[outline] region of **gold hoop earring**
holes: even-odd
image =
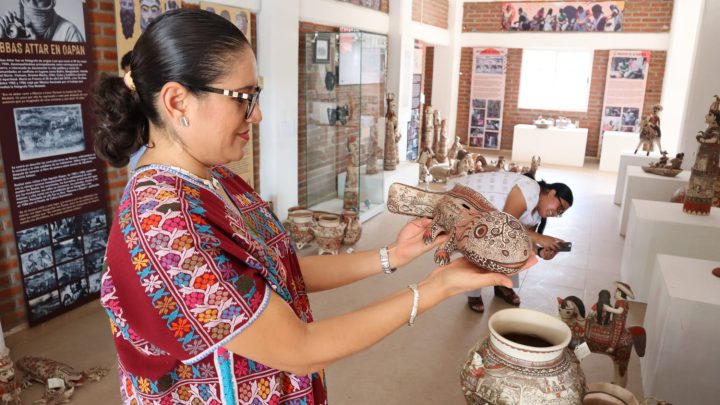
[[[182,116],[180,120],[180,125],[183,127],[188,127],[189,125],[189,121],[186,116]]]

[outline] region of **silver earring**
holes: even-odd
[[[186,116],[182,116],[180,120],[180,125],[183,127],[188,127],[189,125],[189,121]]]

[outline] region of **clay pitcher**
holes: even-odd
[[[358,216],[357,212],[350,210],[343,210],[342,215],[343,222],[345,223],[345,232],[344,236],[343,243],[349,245],[353,245],[358,242],[360,238],[362,233],[362,228]]]
[[[585,392],[585,378],[578,361],[573,352],[567,347],[571,337],[571,332],[567,325],[555,317],[533,310],[517,308],[498,311],[490,317],[489,323],[490,335],[476,344],[469,352],[461,371],[461,386],[468,404],[477,405],[490,403],[511,405],[530,404],[552,404],[563,405],[580,404]]]
[[[337,255],[344,237],[345,223],[341,222],[339,216],[334,214],[322,214],[318,216],[318,221],[314,224],[312,229],[319,247],[318,255],[323,255],[328,254],[333,255]]]
[[[291,238],[296,245],[297,249],[302,249],[315,238],[312,231],[312,227],[314,222],[313,217],[313,211],[302,209],[294,207],[289,209],[288,218],[286,225],[286,228]]]

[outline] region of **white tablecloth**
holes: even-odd
[[[644,323],[647,334],[646,356],[640,360],[644,395],[660,398],[676,404],[717,404],[720,394],[720,279],[711,274],[712,269],[720,266],[720,261],[708,261],[676,256],[658,255],[655,263]]]
[[[619,223],[620,235],[624,236],[626,232],[630,203],[634,199],[661,201],[669,201],[673,193],[681,186],[688,184],[690,176],[690,171],[683,171],[675,177],[669,177],[661,176],[644,172],[640,166],[631,166],[627,168],[626,180],[621,207],[620,225]]]
[[[630,283],[639,302],[647,302],[656,254],[668,254],[710,260],[720,260],[720,208],[712,208],[709,216],[698,216],[682,213],[682,204],[641,200],[632,201],[621,267],[621,280]]]
[[[543,164],[552,164],[583,167],[584,161],[588,130],[584,128],[560,129],[553,127],[546,129],[539,129],[532,125],[519,124],[514,127],[512,154],[512,160],[518,162],[530,162],[533,155],[540,156]]]
[[[656,161],[659,159],[660,155],[656,153],[651,153],[649,157],[645,156],[645,154],[635,154],[631,151],[626,151],[621,154],[618,168],[618,172],[616,184],[616,189],[614,198],[614,202],[617,206],[621,204],[625,185],[627,167],[632,166],[638,166],[647,165]]]

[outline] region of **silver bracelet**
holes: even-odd
[[[379,249],[380,262],[382,269],[382,271],[386,274],[391,274],[397,270],[396,268],[391,268],[390,264],[388,248],[385,246]]]
[[[413,304],[412,308],[408,322],[408,326],[412,327],[415,321],[417,314],[419,305],[420,295],[419,290],[417,284],[411,284],[407,287],[412,290],[413,294]]]

